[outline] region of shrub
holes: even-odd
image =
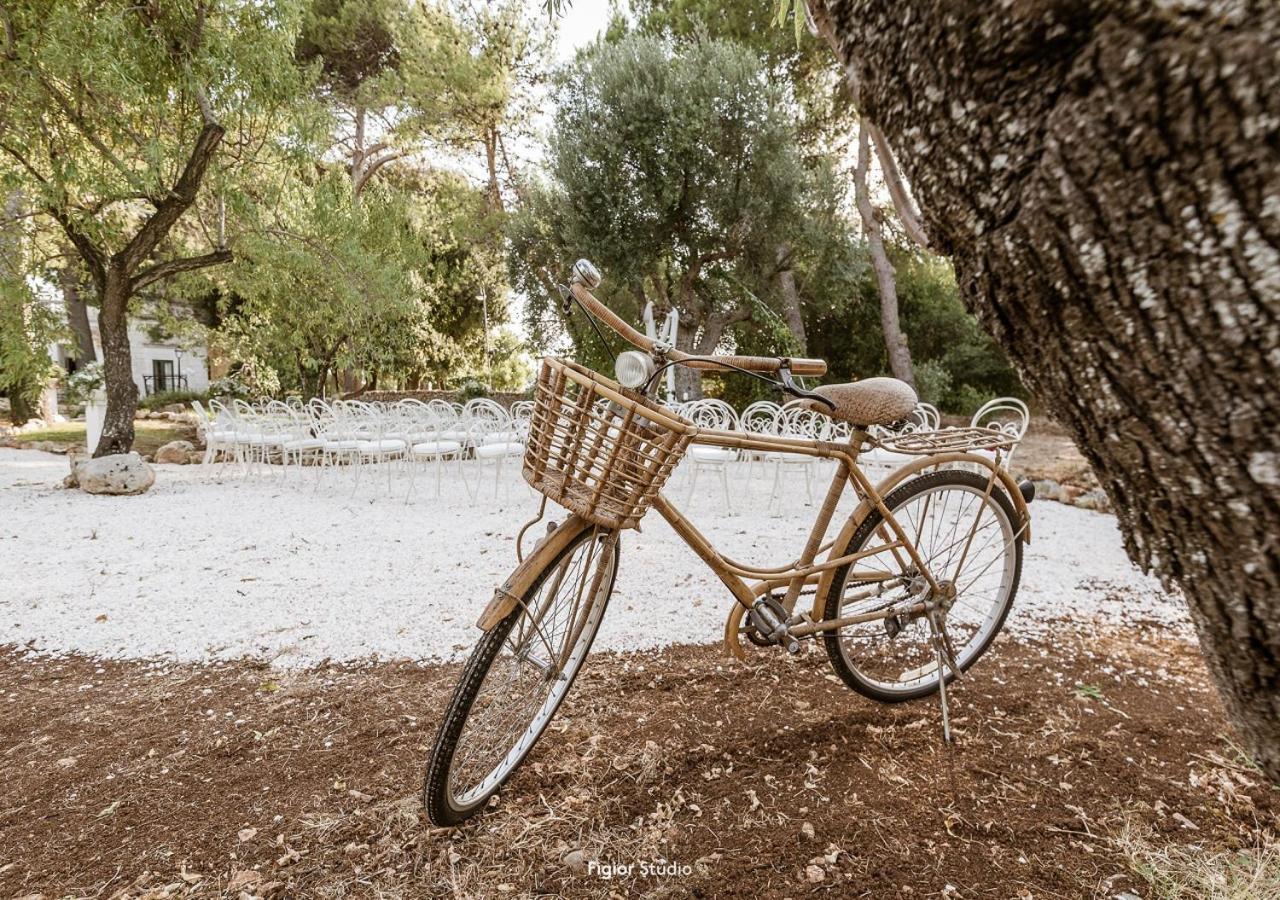
[[[950,393],[943,408],[945,411],[967,416],[971,416],[982,406],[997,396],[994,392],[978,388],[970,384],[963,384],[956,390]]]
[[[208,388],[206,396],[215,398],[220,397],[243,398],[248,396],[250,392],[248,387],[238,379],[233,376],[228,375],[210,382]]]
[[[952,386],[952,374],[941,360],[927,360],[914,364],[914,372],[918,397],[922,401],[939,407],[943,406]]]
[[[96,361],[88,363],[66,377],[63,384],[65,401],[71,406],[82,406],[86,403],[93,392],[104,386],[105,381],[102,363]]]
[[[143,398],[139,401],[139,408],[149,410],[159,409],[169,405],[177,404],[186,405],[193,401],[206,401],[209,395],[205,392],[186,390],[174,390],[154,393]]]
[[[478,379],[470,378],[463,381],[456,390],[456,395],[458,402],[465,403],[470,400],[480,398],[488,398],[491,394],[491,389]]]

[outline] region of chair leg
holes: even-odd
[[[727,463],[720,465],[719,469],[725,498],[726,508],[726,512],[732,512],[732,507],[727,476]]]
[[[688,498],[685,505],[691,505],[693,500],[696,488],[696,484],[700,466],[697,460],[692,460],[692,470]]]

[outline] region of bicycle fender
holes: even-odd
[[[584,530],[593,527],[591,523],[575,515],[571,515],[553,531],[541,540],[517,567],[510,574],[504,583],[496,589],[493,596],[477,621],[476,626],[483,631],[488,631],[513,611],[547,563],[557,555]]]

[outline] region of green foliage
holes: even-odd
[[[917,393],[920,400],[939,407],[948,406],[947,402],[951,395],[952,375],[942,362],[936,359],[922,361],[914,365],[914,371]]]
[[[896,269],[902,327],[909,338],[921,398],[949,412],[969,415],[987,400],[1001,395],[1027,396],[1016,375],[998,348],[963,306],[950,264],[941,258],[893,250],[890,255]],[[806,310],[806,326],[810,335],[810,351],[829,360],[832,377],[840,380],[888,374],[888,364],[879,319],[879,301],[873,274],[864,269],[849,303],[829,311]]]
[[[465,403],[473,399],[486,398],[490,396],[492,392],[488,385],[476,378],[466,378],[457,387],[455,391],[457,402]]]
[[[104,386],[103,368],[101,362],[91,362],[82,366],[65,378],[63,382],[63,399],[70,405],[82,407],[89,399],[93,393]]]
[[[37,206],[55,212],[97,246],[118,249],[168,192],[186,162],[203,121],[201,104],[228,129],[228,151],[219,157],[207,179],[225,193],[248,186],[233,176],[252,174],[258,150],[292,113],[300,76],[290,57],[299,14],[291,0],[224,2],[212,7],[196,0],[125,6],[80,0],[50,4],[39,0],[5,3],[4,17],[12,39],[7,53],[0,55],[0,150],[16,163],[14,172]]]
[[[10,398],[15,414],[23,410],[34,408],[42,391],[57,372],[48,355],[48,345],[64,335],[64,324],[61,317],[40,300],[25,281],[17,278],[0,278],[0,394]]]
[[[513,279],[531,299],[525,326],[536,346],[555,346],[562,334],[587,360],[604,365],[608,361],[579,317],[563,318],[558,301],[551,301],[551,278],[562,275],[570,261],[584,255],[600,265],[606,276],[599,295],[634,322],[648,300],[661,312],[674,307],[680,310],[683,339],[714,346],[734,339],[733,325],[752,320],[776,337],[772,311],[779,306],[776,254],[779,240],[805,235],[804,198],[813,187],[799,157],[795,135],[781,91],[766,78],[754,53],[729,42],[705,38],[678,44],[652,35],[630,34],[586,52],[558,78],[557,115],[548,150],[549,180],[532,186],[512,223]]]
[[[207,393],[209,398],[245,398],[251,395],[251,390],[244,382],[234,376],[228,375],[209,382]]]
[[[139,400],[139,407],[148,410],[154,410],[161,409],[167,406],[176,404],[186,406],[193,401],[205,402],[209,396],[208,392],[185,390],[173,390],[153,393],[144,397]]]
[[[243,239],[222,296],[218,340],[255,390],[268,388],[270,371],[278,386],[297,390],[307,396],[319,395],[332,374],[349,368],[389,378],[425,378],[441,382],[477,356],[483,343],[483,296],[488,293],[490,320],[501,321],[505,314],[505,290],[495,277],[500,267],[485,243],[476,239],[483,215],[483,196],[455,175],[422,172],[411,181],[371,183],[357,205],[344,174],[335,172],[283,194],[275,223]]]

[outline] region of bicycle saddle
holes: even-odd
[[[916,392],[905,382],[889,377],[873,377],[849,383],[824,385],[813,388],[813,392],[829,400],[834,405],[830,408],[813,400],[808,402],[808,407],[836,419],[858,426],[887,425],[902,419],[912,413],[918,402]]]

